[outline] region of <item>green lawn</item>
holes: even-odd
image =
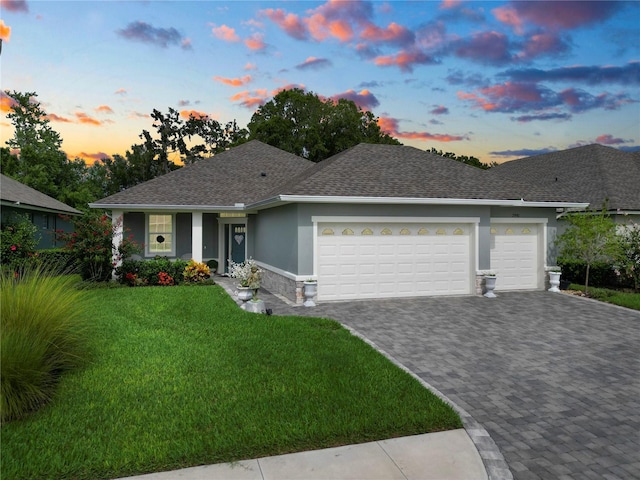
[[[264,316],[242,312],[219,286],[196,287],[182,286],[90,290],[91,358],[86,366],[63,377],[53,401],[31,417],[3,425],[1,479],[101,479],[313,449],[462,427],[455,412],[408,375],[334,321],[301,317]]]
[[[640,310],[640,293],[623,292],[621,291],[610,289],[589,287],[588,296],[594,299],[614,304],[632,309]],[[584,292],[585,288],[583,285],[571,284],[569,288],[572,290],[579,290]]]

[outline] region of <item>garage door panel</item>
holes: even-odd
[[[389,225],[373,223],[357,224],[321,224],[318,229],[318,300],[423,296],[441,294],[471,294],[471,283],[470,229],[466,225],[455,226],[444,224],[407,224]],[[355,268],[356,279],[345,277],[346,272],[352,273]],[[336,232],[334,235],[321,235],[324,230]],[[337,232],[353,231],[354,235],[342,235]],[[464,233],[454,235],[454,231]]]
[[[499,273],[495,291],[533,289],[539,288],[538,270],[539,254],[538,250],[540,229],[537,225],[529,224],[491,224],[491,268]]]

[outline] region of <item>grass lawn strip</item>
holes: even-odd
[[[64,377],[52,403],[27,419],[2,426],[2,479],[94,479],[109,478],[321,448],[462,427],[461,421],[453,409],[421,386],[419,382],[334,321],[301,317],[271,317],[242,312],[219,286],[109,289],[91,291],[92,355],[88,367]]]
[[[625,292],[617,290],[602,288],[590,287],[588,291],[588,295],[590,298],[636,310],[640,310],[640,293]],[[569,288],[574,291],[579,291],[584,292],[585,287],[583,285],[571,284]]]

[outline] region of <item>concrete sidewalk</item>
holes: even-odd
[[[229,463],[195,467],[180,470],[143,475],[127,478],[137,480],[336,480],[475,480],[488,479],[482,460],[464,428],[450,431],[411,436],[361,444],[324,449]]]

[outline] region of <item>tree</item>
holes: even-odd
[[[3,173],[41,192],[77,208],[87,208],[87,203],[95,199],[87,189],[83,187],[86,167],[82,160],[69,160],[61,148],[62,140],[59,134],[50,127],[47,115],[37,100],[37,94],[32,92],[5,91],[14,101],[11,110],[7,115],[14,127],[14,136],[5,143],[16,153],[5,147],[0,153]]]
[[[250,139],[256,139],[289,152],[317,162],[343,151],[362,142],[373,143],[400,144],[397,140],[381,132],[377,119],[371,112],[361,110],[354,102],[342,99],[336,102],[330,99],[323,100],[312,92],[306,93],[300,89],[283,90],[255,112],[248,126]]]
[[[588,293],[590,267],[597,262],[611,262],[620,256],[620,245],[616,230],[616,224],[609,216],[605,206],[600,212],[590,210],[568,214],[564,219],[569,225],[565,232],[558,237],[556,241],[559,247],[560,257],[584,262],[586,266],[585,287],[585,293]]]
[[[455,153],[449,152],[443,153],[443,151],[432,148],[427,152],[447,158],[450,158],[461,162],[465,164],[486,170],[497,164],[495,162],[488,164],[484,163],[477,158],[473,156],[456,155]]]

